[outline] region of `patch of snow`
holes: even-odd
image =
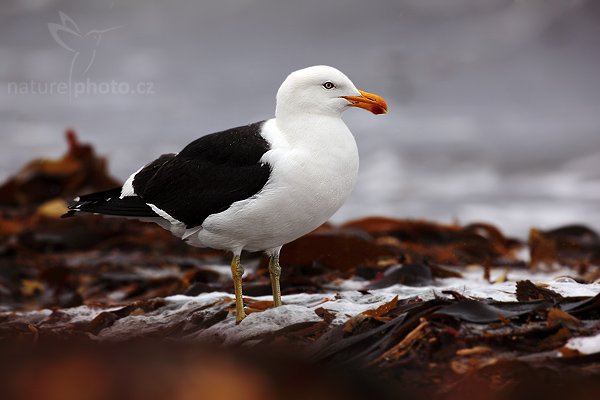
[[[581,284],[572,279],[565,278],[569,275],[574,275],[574,270],[564,268],[548,272],[532,272],[525,269],[509,269],[505,282],[495,283],[489,283],[483,277],[483,267],[474,266],[460,270],[463,278],[452,278],[438,279],[432,286],[416,287],[410,287],[398,284],[378,291],[392,292],[402,298],[417,296],[427,301],[437,296],[445,296],[441,291],[455,291],[465,296],[483,299],[490,299],[498,301],[516,301],[516,282],[522,280],[529,280],[536,284],[542,284],[547,288],[567,297],[580,296],[594,296],[600,293],[600,284]],[[493,282],[505,272],[497,269],[491,272],[491,281]]]
[[[270,309],[260,312],[256,312],[249,315],[238,325],[235,324],[235,319],[231,316],[220,323],[214,325],[195,336],[197,338],[217,338],[224,339],[224,345],[233,344],[243,342],[262,335],[266,333],[273,332],[297,323],[308,322],[317,322],[322,319],[315,314],[311,308],[297,305],[284,305],[279,307]]]
[[[600,332],[594,336],[584,337],[578,337],[569,339],[565,347],[572,350],[575,350],[582,354],[589,354],[600,353]]]
[[[160,268],[134,267],[134,273],[142,278],[151,279],[156,279],[177,278],[181,275],[178,269],[165,267]]]
[[[99,308],[87,306],[79,306],[71,308],[61,309],[61,313],[63,313],[70,316],[70,323],[90,321],[97,317],[101,313],[107,311],[113,311],[119,309],[123,307]]]
[[[336,289],[341,290],[360,290],[364,289],[364,288],[368,282],[367,282],[363,279],[357,278],[353,278],[355,279],[341,280],[338,282],[334,282],[335,286]]]
[[[221,292],[213,292],[209,293],[205,293],[199,296],[193,297],[182,295],[169,296],[165,298],[167,304],[154,311],[139,315],[130,315],[118,320],[111,326],[99,332],[101,337],[108,337],[116,335],[121,335],[130,333],[134,335],[139,332],[149,329],[157,328],[166,326],[176,320],[178,316],[185,316],[196,309],[201,310],[214,304],[230,297],[229,294]]]
[[[390,301],[395,297],[394,293],[379,291],[374,291],[367,295],[357,291],[346,291],[338,294],[336,299],[327,302],[320,305],[325,309],[334,312],[336,315],[332,323],[334,325],[342,324],[350,318],[367,310],[374,309]]]
[[[552,290],[560,294],[565,297],[592,296],[594,296],[600,293],[600,285],[596,284],[581,284],[574,281],[570,282],[564,281],[559,281],[555,280],[550,282],[547,288]]]
[[[198,296],[176,295],[166,297],[165,300],[169,303],[181,304],[185,304],[194,303],[194,305],[207,305],[216,301],[222,300],[227,297],[231,297],[231,294],[224,292],[211,292],[207,293],[203,293]]]
[[[13,315],[13,321],[18,321],[25,320],[28,322],[36,322],[44,319],[51,315],[52,311],[48,309],[41,310],[25,311],[9,312],[1,313],[0,315]]]

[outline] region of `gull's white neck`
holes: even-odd
[[[267,152],[263,159],[273,165],[291,165],[289,172],[294,180],[301,179],[307,183],[310,182],[311,191],[329,193],[321,199],[331,198],[331,210],[335,211],[341,205],[352,189],[358,172],[359,158],[357,146],[352,134],[339,115],[309,114],[295,115],[291,118],[283,117],[279,114],[276,118],[267,121],[263,133],[272,145],[272,151]]]
[[[349,151],[348,147],[356,147],[354,138],[346,125],[341,118],[341,114],[317,113],[308,113],[310,112],[288,114],[282,112],[278,109],[276,115],[275,122],[278,129],[282,135],[287,141],[291,147],[303,147],[311,151],[319,153],[326,151],[331,152],[338,148],[343,151]]]

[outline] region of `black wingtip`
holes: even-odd
[[[73,217],[75,216],[77,211],[75,210],[69,210],[69,211],[62,215],[61,216],[60,218],[68,218]]]
[[[70,201],[72,202],[67,203],[67,208],[71,211],[73,211],[77,206],[81,204],[81,202],[76,200]]]

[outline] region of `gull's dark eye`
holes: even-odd
[[[331,89],[335,88],[335,86],[331,81],[328,81],[324,82],[322,86],[326,89]]]

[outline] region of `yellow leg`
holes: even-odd
[[[241,322],[246,316],[244,308],[242,293],[242,276],[244,271],[241,265],[239,255],[234,255],[231,264],[231,270],[234,283],[235,294],[236,302],[236,323]]]
[[[280,284],[281,268],[279,264],[279,255],[271,255],[269,262],[269,268],[272,291],[274,304],[274,308],[282,305],[281,298]]]

